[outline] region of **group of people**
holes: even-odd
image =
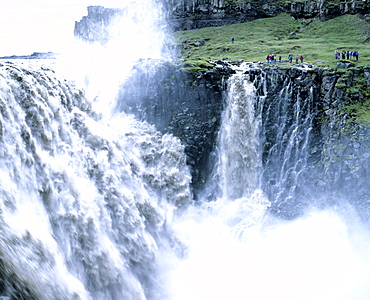
[[[277,59],[275,54],[269,55],[271,54],[267,55],[266,59],[268,63],[276,63]],[[301,54],[299,57],[298,53],[295,57],[295,63],[298,64],[300,60],[301,64],[302,63],[304,62],[304,58]],[[291,54],[289,54],[288,57],[289,62],[292,63],[293,63],[293,55]],[[283,57],[279,56],[279,62],[282,62],[282,58]]]
[[[335,58],[338,59],[345,59],[350,60],[354,59],[354,60],[358,61],[359,55],[358,51],[347,51],[343,49],[341,53],[337,50],[334,51]]]
[[[276,56],[275,54],[269,55],[271,54],[267,55],[266,59],[268,63],[276,63],[277,59],[276,60]],[[279,58],[279,63],[281,60],[281,55]]]

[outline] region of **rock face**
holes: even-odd
[[[250,21],[256,19],[275,16],[283,12],[289,13],[295,18],[312,18],[316,17],[324,20],[345,14],[368,14],[370,7],[369,1],[357,1],[353,0],[347,1],[314,0],[300,1],[272,1],[262,0],[250,1],[216,0],[193,0],[171,1],[165,0],[164,2],[170,24],[174,30],[184,30],[207,27],[211,27]]]
[[[180,65],[175,65],[168,62],[156,62],[150,60],[140,62],[132,74],[131,78],[124,83],[120,90],[117,110],[134,114],[138,119],[143,120],[155,125],[157,129],[165,133],[171,133],[180,138],[186,147],[187,160],[192,169],[192,182],[195,190],[201,189],[210,171],[208,167],[214,147],[220,122],[221,114],[223,110],[223,81],[231,72],[229,68],[213,69],[203,73],[195,74]]]
[[[370,144],[365,136],[369,134],[368,120],[360,120],[354,117],[361,112],[357,109],[369,96],[366,90],[370,84],[368,67],[341,71],[317,68],[279,67],[270,66],[261,68],[252,68],[247,71],[257,90],[261,124],[261,136],[263,168],[261,184],[270,199],[275,199],[270,210],[287,218],[296,217],[304,207],[316,202],[321,203],[324,196],[327,203],[345,199],[357,205],[370,197],[370,190],[367,183],[367,170],[370,166],[368,151]],[[370,206],[362,205],[362,209],[369,216]],[[286,188],[281,190],[282,185]]]
[[[74,35],[79,38],[85,41],[92,42],[98,41],[103,44],[109,40],[110,36],[109,30],[110,26],[116,17],[122,14],[123,10],[119,9],[107,8],[100,6],[90,6],[86,9],[88,10],[88,15],[83,17],[79,22],[75,22]]]
[[[366,100],[368,96],[366,91],[370,84],[370,68],[346,69],[339,71],[328,69],[294,66],[274,66],[261,64],[251,66],[246,71],[256,89],[258,117],[261,121],[261,136],[263,171],[261,177],[261,186],[270,199],[275,199],[270,210],[286,218],[292,218],[298,215],[304,207],[328,194],[335,199],[346,196],[352,186],[357,186],[356,193],[352,193],[351,201],[370,198],[370,190],[367,183],[368,179],[365,175],[370,167],[370,158],[366,150],[370,143],[365,137],[368,133],[368,127],[355,121],[352,117],[355,113],[346,109],[355,103]],[[144,61],[136,70],[131,80],[122,89],[117,110],[133,113],[137,117],[153,124],[163,132],[171,133],[180,138],[186,146],[186,153],[192,170],[194,194],[201,191],[211,171],[210,167],[213,163],[217,137],[221,120],[221,114],[224,109],[224,94],[227,89],[227,79],[235,73],[233,67],[241,62],[226,63],[219,60],[213,69],[197,74],[186,71],[183,67],[164,63],[150,67]],[[286,186],[283,193],[278,193],[282,185]],[[370,205],[366,210],[370,211]]]
[[[221,26],[229,24],[245,22],[260,18],[276,16],[279,13],[287,11],[287,8],[273,3],[273,1],[245,1],[245,3],[236,4],[236,1],[213,0],[198,0],[194,1],[185,0],[181,1],[163,1],[168,15],[167,17],[171,27],[174,31],[181,30],[186,30],[207,27]]]

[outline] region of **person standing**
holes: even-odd
[[[356,61],[358,61],[359,54],[358,51],[353,51],[353,55]]]
[[[298,64],[298,61],[299,57],[297,53],[295,57],[296,61],[296,64]]]
[[[339,59],[339,57],[340,55],[338,50],[336,50],[334,51],[335,59]],[[339,55],[338,56],[338,54],[339,54]]]
[[[303,63],[304,59],[304,58],[301,54],[300,59],[301,63]]]

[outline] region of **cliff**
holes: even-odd
[[[144,60],[138,63],[130,78],[121,87],[118,99],[117,110],[133,114],[139,119],[155,125],[157,129],[165,133],[171,133],[180,138],[186,147],[187,161],[192,169],[193,186],[196,191],[203,186],[209,173],[209,159],[214,148],[223,108],[223,97],[224,89],[223,80],[233,72],[228,68],[217,67],[208,69],[203,67],[202,72],[193,72],[198,70],[182,64],[177,65],[172,63],[149,60]]]
[[[83,17],[79,22],[75,22],[74,35],[79,38],[88,42],[94,42],[98,41],[103,44],[107,42],[110,38],[110,25],[114,22],[115,18],[123,14],[123,10],[119,9],[107,8],[100,6],[89,6],[87,9],[88,15]]]
[[[367,90],[370,86],[370,67],[364,67],[336,70],[305,65],[292,66],[257,64],[251,64],[244,71],[256,88],[256,110],[261,114],[255,117],[261,120],[261,136],[263,171],[261,182],[263,189],[271,198],[281,186],[281,181],[290,182],[297,172],[303,179],[279,195],[271,209],[281,216],[294,217],[294,211],[299,214],[300,209],[319,198],[321,193],[331,192],[335,198],[346,195],[350,187],[356,186],[357,193],[351,197],[353,202],[370,196],[366,175],[370,165],[370,159],[367,154],[358,155],[358,150],[365,154],[370,144],[365,137],[369,132],[366,106],[370,98]],[[187,159],[192,171],[192,184],[195,195],[202,190],[211,172],[210,166],[214,164],[217,136],[225,103],[224,96],[228,88],[228,78],[234,74],[241,62],[233,62],[215,61],[214,66],[197,73],[184,66],[158,62],[157,66],[143,62],[137,68],[131,78],[122,88],[119,98],[118,110],[133,114],[138,118],[155,125],[161,132],[171,133],[180,138],[186,147]],[[289,159],[285,157],[288,150],[296,154]],[[295,133],[294,141],[288,142],[286,137],[292,138]],[[295,145],[293,150],[288,148],[291,143]],[[297,159],[296,155],[302,155],[302,159]]]

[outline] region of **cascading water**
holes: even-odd
[[[270,202],[286,200],[280,196],[286,188],[291,197],[295,197],[294,185],[283,178],[297,179],[296,185],[305,183],[299,175],[307,166],[307,142],[310,138],[311,125],[312,119],[310,115],[298,116],[306,110],[297,107],[301,104],[308,108],[312,103],[298,103],[293,101],[286,95],[280,98],[281,103],[268,103],[265,95],[256,95],[252,84],[246,76],[238,72],[228,81],[227,104],[224,114],[219,139],[219,164],[212,180],[219,180],[220,190],[219,199],[213,202],[204,202],[199,207],[191,208],[174,227],[175,232],[181,237],[187,247],[185,259],[180,262],[172,275],[172,299],[308,299],[368,299],[370,291],[366,283],[370,275],[370,235],[367,227],[360,222],[352,206],[334,207],[325,210],[314,208],[306,209],[306,213],[291,221],[284,221],[276,217],[276,210],[269,210]],[[269,136],[277,139],[276,152],[272,146],[267,155],[268,159],[263,161],[261,142],[266,143],[267,125],[272,120],[276,121],[275,128],[278,134]],[[266,173],[275,174],[274,194],[269,191],[269,201],[262,189],[264,185],[263,177]],[[287,111],[287,101],[292,101],[294,108],[293,123],[283,116]],[[278,118],[262,116],[264,104],[268,106],[270,115],[275,113]],[[280,115],[275,109],[281,105]],[[290,90],[288,85],[284,91]]]
[[[155,26],[151,23],[152,19],[143,17],[155,13],[153,1],[140,1],[132,4],[134,14],[126,13],[130,27],[137,35],[130,41],[133,45],[117,48],[117,39],[90,55],[80,56],[78,66],[83,68],[87,60],[90,64],[82,77],[76,67],[68,69],[76,60],[69,53],[55,62],[22,61],[0,62],[0,136],[1,140],[0,151],[0,296],[5,300],[34,299],[105,299],[165,299],[167,295],[163,270],[167,264],[163,254],[181,246],[171,234],[171,217],[187,205],[191,199],[189,171],[185,163],[184,146],[173,136],[160,134],[154,127],[123,114],[112,114],[109,103],[113,101],[119,81],[124,79],[136,59],[159,56],[158,35],[153,34]],[[68,74],[77,82],[77,86],[65,79],[60,73]],[[87,96],[79,89],[81,85],[87,90]],[[117,59],[127,54],[129,59]],[[149,43],[155,39],[155,46]]]
[[[218,170],[217,173],[220,177],[220,184],[222,191],[222,197],[231,200],[250,195],[256,188],[257,184],[258,172],[261,166],[260,158],[257,149],[257,131],[254,112],[255,100],[254,86],[246,79],[246,75],[239,74],[230,78],[229,85],[230,87],[228,92],[226,108],[222,117],[222,126],[220,131],[219,156]]]
[[[75,87],[58,77],[49,69],[34,70],[10,63],[1,63],[1,70],[1,205],[1,241],[0,245],[1,279],[0,294],[15,299],[162,299],[163,294],[156,273],[159,264],[158,251],[172,243],[166,225],[176,207],[185,206],[190,199],[189,178],[182,146],[177,139],[167,135],[162,136],[151,127],[126,116],[117,116],[106,123],[91,109],[91,105]]]
[[[171,58],[171,52],[165,49],[165,45],[169,37],[165,33],[165,26],[163,12],[160,1],[150,0],[123,0],[118,2],[121,10],[108,22],[100,21],[98,28],[93,27],[93,20],[88,20],[82,40],[78,40],[70,47],[70,51],[64,53],[57,66],[59,70],[75,81],[85,89],[88,98],[94,99],[93,108],[98,111],[102,112],[106,115],[110,115],[115,106],[114,100],[120,86],[127,78],[139,60],[154,59],[167,59]],[[101,14],[97,12],[98,20]],[[102,38],[101,31],[105,32]],[[105,99],[100,102],[96,99]],[[102,44],[100,38],[104,40]]]
[[[310,184],[315,180],[309,179],[316,164],[314,154],[319,152],[320,145],[316,144],[313,132],[318,112],[318,103],[314,101],[313,87],[300,92],[289,78],[285,78],[277,95],[268,99],[262,96],[258,102],[258,118],[260,122],[260,135],[263,160],[263,171],[261,175],[262,181],[261,186],[268,196],[274,202],[273,209],[276,213],[288,218],[297,216],[310,203],[315,201],[314,191]],[[270,80],[276,85],[277,77]],[[264,78],[264,85],[270,84]],[[264,90],[269,89],[265,85]]]

